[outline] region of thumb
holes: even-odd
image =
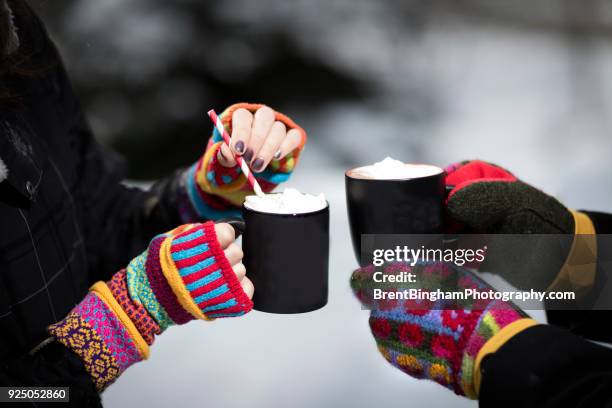
[[[233,154],[230,149],[224,141],[220,146],[217,152],[217,159],[222,166],[230,168],[235,166],[237,163],[235,158]]]
[[[369,266],[362,267],[354,271],[353,272],[350,279],[350,285],[354,295],[359,300],[363,307],[371,309],[374,304],[373,293],[373,275],[375,271],[375,267],[372,265],[367,265]]]

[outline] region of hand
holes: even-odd
[[[238,279],[242,288],[250,300],[252,299],[254,292],[254,286],[250,279],[246,277],[246,268],[242,262],[243,256],[243,252],[240,246],[235,243],[235,231],[228,223],[219,223],[215,225],[216,234],[220,245],[223,250],[225,255]]]
[[[181,325],[196,319],[208,320],[218,318],[243,316],[252,309],[253,284],[246,276],[241,250],[234,242],[234,230],[230,225],[207,222],[203,224],[187,224],[152,239],[147,250],[132,260],[126,268],[114,274],[109,282],[96,282],[82,301],[62,320],[50,326],[47,331],[58,341],[80,356],[97,389],[101,391],[111,383],[131,365],[149,357],[149,347],[156,336],[172,325]]]
[[[384,288],[383,284],[373,282],[373,273],[383,269],[370,266],[354,271],[351,278],[352,289],[362,304],[371,309],[369,324],[381,354],[392,365],[415,378],[433,380],[457,393],[474,399],[478,396],[480,381],[480,362],[488,352],[487,344],[503,327],[506,333],[511,332],[507,338],[535,324],[533,320],[526,318],[526,314],[509,302],[465,299],[460,301],[436,300],[373,300],[372,290],[375,286],[386,292],[398,292],[411,287]],[[470,271],[445,263],[411,266],[397,262],[384,268],[384,274],[396,274],[400,272],[411,272],[417,275],[418,286],[434,294],[436,290],[459,292],[469,288],[480,292],[495,291]]]
[[[529,233],[538,234],[574,234],[574,219],[569,210],[555,198],[521,181],[506,169],[483,161],[474,160],[453,164],[447,168],[446,185],[452,188],[447,199],[447,210],[452,222],[450,228],[456,231],[471,232],[517,234]]]
[[[506,235],[494,240],[489,239],[486,261],[481,268],[499,274],[517,288],[543,290],[547,289],[583,291],[588,290],[594,278],[594,269],[583,276],[578,285],[562,277],[561,270],[574,252],[570,252],[576,237],[580,243],[580,248],[592,246],[588,241],[594,239],[593,232],[584,232],[579,236],[574,237],[577,223],[590,224],[590,220],[585,214],[572,212],[555,198],[523,182],[507,170],[498,166],[478,160],[456,163],[447,168],[446,185],[452,188],[447,199],[448,232],[460,232],[498,234],[558,234],[554,237],[536,236],[525,237]],[[584,264],[584,251],[580,251],[580,263]],[[595,255],[591,263],[595,266]]]
[[[302,135],[296,127],[288,131],[284,123],[277,118],[276,112],[267,106],[261,106],[254,114],[244,108],[237,109],[232,113],[231,130],[231,150],[224,142],[219,150],[217,158],[224,167],[232,167],[236,165],[234,154],[242,156],[247,161],[254,172],[261,172],[266,169],[271,160],[280,160],[299,146],[302,142]]]

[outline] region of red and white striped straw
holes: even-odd
[[[265,196],[259,184],[253,175],[250,169],[246,163],[241,156],[235,155],[234,156],[237,162],[240,166],[243,172],[251,185],[257,196]],[[217,115],[214,110],[211,109],[208,114],[217,129],[222,136],[226,144],[230,147],[230,137],[225,128],[221,120]]]

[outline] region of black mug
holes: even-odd
[[[362,234],[435,234],[443,232],[444,204],[446,194],[445,183],[445,172],[439,167],[437,173],[421,177],[390,179],[377,179],[360,176],[357,169],[348,170],[345,174],[345,184],[348,215],[354,252],[357,260],[362,267],[369,264],[369,259],[361,259],[361,251],[370,253],[375,248],[362,248]]]
[[[261,212],[242,206],[244,223],[228,220],[238,234],[242,233],[243,262],[249,278],[253,282],[255,289],[253,300],[255,310],[272,313],[283,314],[305,313],[319,309],[326,305],[328,300],[329,227],[329,206],[314,212],[287,214]]]

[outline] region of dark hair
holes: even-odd
[[[0,29],[0,78],[4,78],[14,74],[25,74],[27,70],[23,68],[28,56],[19,49],[11,51],[13,36],[11,25],[7,23],[11,17],[2,3],[6,0],[0,0],[0,22],[2,22]],[[29,8],[25,0],[10,0],[9,6],[15,18],[27,18],[30,12]],[[18,96],[12,92],[10,87],[5,83],[9,81],[0,81],[0,105],[10,104],[18,101]]]

